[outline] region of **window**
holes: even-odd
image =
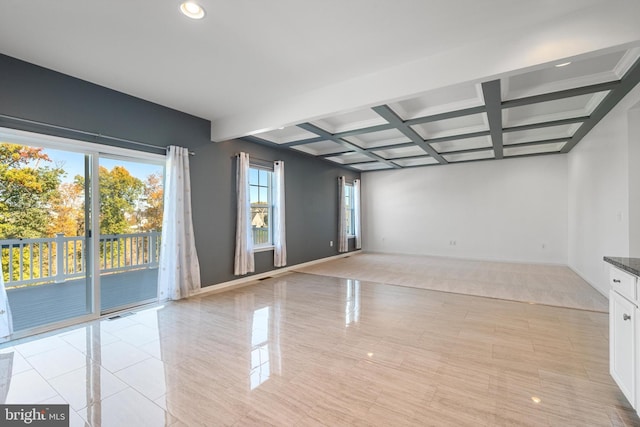
[[[355,228],[354,205],[354,188],[352,184],[346,184],[345,189],[345,204],[346,216],[347,236],[355,236]]]
[[[267,247],[272,246],[273,242],[272,235],[271,219],[272,213],[272,183],[273,171],[262,167],[251,165],[249,172],[250,200],[251,208],[251,219],[254,248]]]

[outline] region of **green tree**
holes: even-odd
[[[163,207],[163,176],[155,173],[148,176],[144,184],[143,197],[144,206],[137,211],[137,221],[143,231],[161,231],[162,227]]]
[[[0,239],[15,238],[33,238],[42,237],[46,234],[49,221],[49,211],[52,199],[56,196],[61,177],[66,173],[61,167],[49,164],[53,162],[42,148],[38,148],[6,143],[0,143]]]
[[[143,181],[131,175],[129,171],[124,167],[120,166],[114,166],[111,171],[104,167],[100,167],[99,173],[100,195],[101,200],[100,219],[100,230],[101,234],[123,234],[131,231],[131,223],[134,222],[136,208],[143,193],[144,187]]]
[[[139,179],[131,175],[129,171],[123,166],[115,166],[110,170],[103,166],[99,167],[100,207],[100,234],[125,234],[132,231],[131,224],[135,216],[135,212],[144,188],[144,183]],[[79,188],[84,188],[84,177],[77,175],[75,178],[75,185]],[[84,204],[81,209],[84,210]]]
[[[58,186],[58,190],[51,201],[51,207],[49,223],[47,229],[47,235],[52,237],[58,233],[62,233],[66,236],[79,236],[84,234],[84,224],[85,220],[84,203],[84,189],[76,182],[72,183],[64,182]]]

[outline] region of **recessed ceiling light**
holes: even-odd
[[[532,399],[532,401],[537,404],[541,403],[541,399],[538,397],[534,396],[530,398]]]
[[[192,19],[201,19],[205,16],[205,12],[203,8],[195,2],[188,1],[184,2],[180,6],[180,11],[186,16]]]
[[[569,62],[559,63],[561,64],[557,64],[554,66],[558,68],[563,67],[569,65],[573,62],[570,61]]]

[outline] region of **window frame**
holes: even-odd
[[[346,222],[347,226],[346,234],[348,239],[352,239],[355,238],[355,207],[353,202],[354,198],[354,187],[353,183],[345,183],[345,213],[347,220]],[[350,203],[348,206],[346,201],[347,197],[350,201]],[[351,225],[351,227],[348,226]]]
[[[268,243],[256,244],[253,238],[253,224],[251,228],[253,245],[253,251],[258,252],[272,250],[274,249],[272,220],[273,216],[273,187],[274,171],[272,163],[268,165],[250,161],[249,170],[249,196],[251,201],[251,186],[255,187],[257,185],[252,185],[251,180],[251,169],[258,170],[258,175],[260,171],[265,171],[268,173],[267,194],[267,200],[268,210],[267,215],[268,221],[267,225],[268,239]],[[264,188],[259,181],[257,186]],[[250,200],[250,207],[253,208],[253,204]]]

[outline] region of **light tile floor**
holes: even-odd
[[[640,426],[640,420],[608,374],[608,319],[607,314],[297,273],[291,273],[227,292],[189,299],[114,320],[98,321],[26,341],[0,345],[0,397],[7,403],[70,403],[72,426],[201,426],[288,425],[475,426],[513,425],[524,426]]]
[[[608,311],[608,302],[606,298],[566,266],[482,261],[426,256],[367,253],[360,253],[352,256],[310,266],[296,270],[305,273],[375,282],[495,298],[606,312]]]

